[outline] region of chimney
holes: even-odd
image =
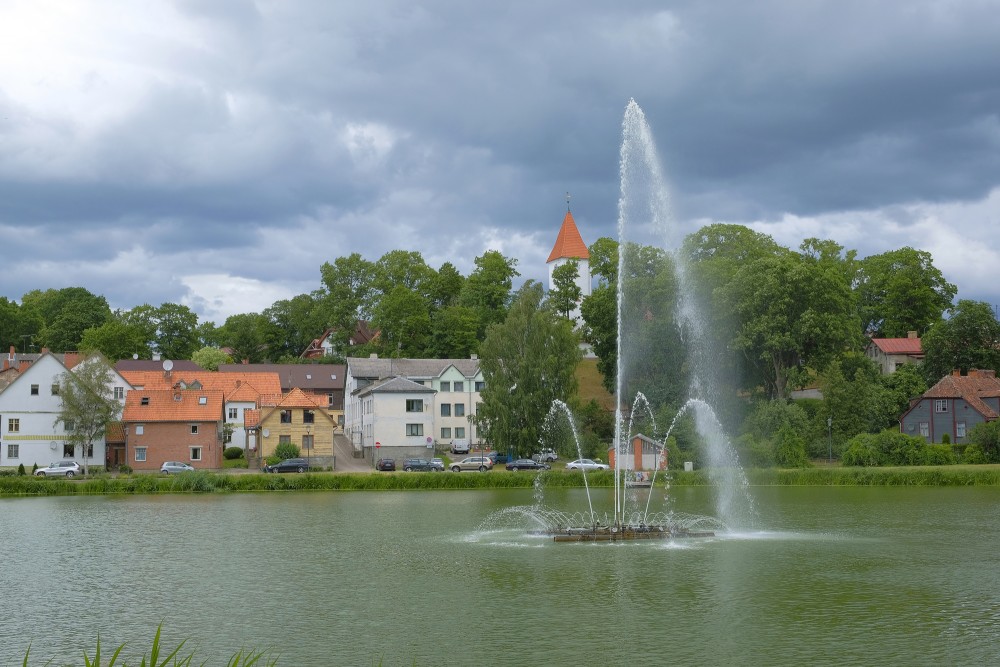
[[[907,336],[908,339],[914,339],[918,338],[917,331],[908,331]]]
[[[471,360],[478,360],[478,355],[474,353],[472,354],[471,355]]]
[[[152,360],[155,361],[159,361],[161,360],[161,356],[159,352],[156,352],[152,354]]]
[[[378,354],[376,353],[371,353],[369,358],[373,360],[378,359]]]

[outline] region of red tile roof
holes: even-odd
[[[589,259],[589,251],[580,234],[571,213],[567,211],[553,248],[546,262],[547,263],[557,259]]]
[[[953,374],[945,377],[923,394],[923,398],[962,398],[972,407],[988,419],[996,419],[999,414],[980,399],[987,397],[1000,397],[1000,379],[996,378],[994,371],[984,371],[970,370],[967,376]]]
[[[126,422],[172,422],[176,421],[199,422],[216,422],[222,420],[223,410],[223,392],[217,390],[195,389],[178,390],[162,389],[128,391],[122,420]]]
[[[147,390],[158,389],[170,389],[180,384],[189,387],[197,382],[205,389],[219,390],[228,394],[248,385],[259,394],[281,392],[280,378],[277,373],[267,372],[240,372],[186,371],[166,373],[162,371],[125,371],[119,372],[133,387],[142,387]],[[231,400],[244,400],[240,398]]]
[[[874,338],[870,341],[879,348],[884,354],[899,354],[919,356],[923,355],[922,347],[920,338]]]

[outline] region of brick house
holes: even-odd
[[[921,340],[918,336],[916,331],[910,331],[906,338],[872,338],[865,351],[867,357],[878,364],[883,375],[890,374],[902,365],[922,363],[924,356]]]
[[[900,416],[900,428],[902,433],[924,437],[930,443],[940,443],[946,433],[953,444],[967,443],[967,433],[975,425],[996,419],[1000,413],[1000,383],[994,370],[980,370],[970,369],[968,375],[962,376],[958,370],[940,380],[920,397],[912,401],[909,409]]]
[[[127,392],[122,421],[125,431],[125,455],[128,463],[134,470],[158,470],[164,461],[182,461],[201,469],[218,469],[222,467],[224,408],[224,395],[222,391],[199,388],[137,389]]]

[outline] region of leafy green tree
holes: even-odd
[[[790,468],[808,467],[810,464],[807,456],[805,439],[790,426],[786,425],[777,434],[775,446],[775,462],[780,466]]]
[[[89,451],[94,441],[103,437],[108,424],[120,418],[122,405],[114,396],[112,367],[99,355],[88,354],[84,360],[72,369],[61,374],[59,383],[60,411],[54,424],[62,423],[67,429],[69,442],[81,448],[85,475],[89,474]]]
[[[323,288],[320,292],[318,301],[322,318],[326,325],[334,330],[332,335],[336,341],[338,349],[346,349],[348,342],[355,331],[358,320],[371,320],[371,307],[374,301],[376,274],[375,264],[365,259],[359,253],[353,253],[349,256],[337,258],[333,263],[324,263],[321,268],[321,276]]]
[[[162,357],[168,359],[187,359],[199,348],[198,333],[198,316],[186,306],[168,302],[164,302],[155,311],[156,332],[155,337],[155,345]]]
[[[80,345],[84,349],[98,351],[107,359],[118,360],[132,358],[135,354],[140,358],[147,359],[151,358],[146,332],[138,325],[126,323],[117,318],[113,318],[100,326],[88,329],[83,334]]]
[[[931,254],[925,251],[906,247],[860,259],[856,290],[863,333],[871,337],[905,337],[909,331],[925,332],[931,325],[940,320],[943,313],[950,308],[957,292],[956,286],[946,281],[941,271],[934,267]]]
[[[482,328],[479,335],[484,335],[487,327],[491,324],[503,322],[506,316],[514,278],[520,275],[516,269],[517,259],[504,257],[499,251],[490,250],[475,259],[476,268],[466,280],[459,298],[459,304],[472,309],[478,314]]]
[[[445,262],[437,271],[427,283],[427,293],[433,309],[441,309],[457,305],[465,280],[455,266],[449,262]]]
[[[431,358],[447,359],[468,358],[479,350],[480,342],[478,338],[478,333],[480,326],[479,317],[474,310],[461,306],[448,306],[436,312],[431,321],[431,332],[428,353]]]
[[[975,446],[981,454],[983,458],[982,463],[1000,463],[1000,421],[994,419],[993,421],[980,423],[974,426],[969,430],[968,439],[971,444],[970,448]]]
[[[229,316],[218,335],[224,346],[230,348],[232,357],[236,360],[251,363],[258,363],[266,359],[266,334],[268,326],[267,318],[260,314],[248,313]]]
[[[216,371],[220,365],[232,363],[232,358],[224,351],[216,347],[203,347],[192,354],[191,360],[205,370]]]
[[[553,309],[567,319],[571,319],[571,314],[581,299],[582,291],[577,282],[580,276],[578,263],[574,261],[569,261],[554,268],[552,273],[553,287],[548,296],[549,301]]]
[[[50,289],[43,292],[35,290],[24,295],[22,304],[40,314],[44,323],[37,342],[55,352],[79,349],[79,344],[85,329],[99,326],[111,318],[112,314],[105,297],[95,295],[81,287],[71,287],[57,290]]]
[[[274,361],[285,360],[289,362],[298,358],[311,342],[325,331],[326,325],[322,311],[314,295],[300,294],[288,300],[280,300],[275,302],[262,313],[267,320],[266,335],[269,358]]]
[[[374,265],[375,270],[373,288],[377,294],[384,296],[400,286],[423,296],[429,293],[435,271],[428,266],[419,252],[415,251],[393,250],[384,254]]]
[[[476,421],[486,440],[499,450],[513,450],[518,456],[530,455],[538,444],[545,419],[555,400],[568,401],[576,392],[575,369],[582,355],[571,324],[543,306],[543,287],[530,279],[518,291],[507,318],[501,323],[492,325],[480,349],[481,367],[484,375],[485,385]]]
[[[415,291],[402,285],[397,285],[382,297],[375,309],[373,323],[380,332],[379,347],[386,356],[420,358],[424,358],[431,329],[431,323],[426,300]]]
[[[617,241],[608,237],[600,237],[588,249],[590,260],[591,274],[599,280],[600,284],[615,284],[617,280],[619,259],[618,250],[619,245]]]
[[[602,376],[602,384],[607,391],[614,393],[616,389],[617,339],[617,289],[615,284],[605,285],[596,286],[590,295],[584,298],[581,304],[581,315],[585,323],[583,334],[584,340],[589,343],[597,358],[597,367]]]
[[[959,368],[964,374],[970,369],[989,369],[1000,370],[1000,326],[990,305],[982,301],[960,300],[950,312],[950,316],[933,324],[923,337],[921,342],[925,357],[922,367],[928,384],[935,384],[939,379]]]

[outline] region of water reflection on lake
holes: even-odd
[[[19,664],[30,641],[35,665],[51,658],[80,665],[100,633],[104,646],[127,641],[126,655],[136,656],[148,649],[158,623],[170,648],[185,638],[199,661],[221,665],[238,647],[275,648],[281,665],[345,665],[734,664],[987,664],[1000,655],[1000,488],[756,488],[760,528],[708,539],[612,544],[557,544],[522,530],[480,530],[495,509],[533,503],[531,490],[248,494],[192,496],[0,499],[0,586],[5,614],[0,629],[0,665]],[[679,511],[711,514],[710,489],[674,488],[673,506]],[[552,489],[545,493],[545,504],[569,510],[587,506],[582,490]]]

